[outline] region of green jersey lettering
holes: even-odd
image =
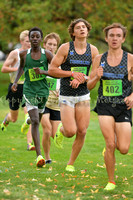
[[[103,84],[103,96],[121,96],[122,94],[122,80],[102,80]]]

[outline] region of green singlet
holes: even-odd
[[[35,60],[31,58],[31,49],[28,49],[26,57],[26,60],[24,68],[25,81],[24,84],[23,91],[24,97],[25,95],[30,102],[30,98],[34,99],[35,98],[45,97],[47,98],[49,94],[49,90],[45,75],[39,75],[35,73],[33,68],[38,67],[43,70],[47,71],[48,69],[48,65],[47,58],[45,54],[45,50],[41,48],[41,58],[39,60]],[[33,104],[35,103],[32,101],[32,105]]]

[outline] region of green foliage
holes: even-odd
[[[70,40],[67,28],[71,20],[82,17],[87,20],[91,23],[93,28],[90,33],[90,38],[93,38],[94,43],[98,42],[98,47],[102,50],[103,43],[105,44],[103,32],[102,31],[104,27],[114,22],[119,22],[128,27],[128,34],[127,39],[124,45],[124,48],[129,51],[133,52],[133,7],[132,0],[126,0],[128,1],[120,0],[101,0],[103,1],[95,0],[96,1],[91,0],[87,1],[83,0],[57,0],[59,1],[51,0],[23,0],[6,0],[0,2],[0,48],[5,51],[8,47],[8,43],[11,42],[15,44],[19,41],[19,37],[20,32],[26,29],[29,29],[35,26],[39,27],[44,31],[44,35],[51,32],[55,32],[59,33],[63,42]],[[101,45],[99,45],[100,41]]]
[[[133,52],[133,38],[131,38],[133,33],[133,7],[132,0],[127,0],[126,2],[122,0],[119,1],[115,0],[106,0],[100,1],[98,0],[94,2],[93,0],[90,0],[88,4],[88,2],[84,3],[84,7],[86,15],[85,19],[86,18],[91,23],[93,28],[91,32],[91,37],[92,37],[98,40],[98,41],[105,42],[103,39],[104,37],[102,30],[108,25],[114,22],[118,22],[122,24],[127,27],[128,31],[127,41],[125,43],[125,48],[129,49],[127,50]]]

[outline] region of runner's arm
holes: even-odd
[[[69,43],[64,43],[66,44],[62,44],[58,50],[56,54],[52,60],[50,65],[48,71],[49,76],[51,76],[59,78],[67,77],[71,77],[71,76],[81,82],[82,81],[84,80],[84,74],[78,72],[66,71],[59,68],[59,65],[60,67],[62,63],[64,63],[68,55],[69,49]]]
[[[47,59],[48,63],[50,64],[53,57],[53,55],[49,50],[45,50],[45,52]]]
[[[92,59],[92,66],[94,61],[94,60],[97,55],[99,55],[99,51],[98,50],[94,45],[90,45],[91,49]]]
[[[18,70],[18,68],[17,67],[13,68],[15,67],[11,67],[16,64],[18,55],[17,56],[17,52],[13,50],[13,51],[10,52],[1,69],[1,72],[4,73],[9,73],[14,72]]]
[[[17,83],[19,79],[23,73],[24,71],[23,70],[25,63],[26,56],[27,50],[26,51],[20,52],[20,66],[19,66],[15,80],[11,88],[13,92],[16,92],[17,90]]]
[[[132,83],[132,91],[131,95],[127,96],[124,100],[128,108],[129,109],[133,108],[133,54],[128,54],[128,76],[129,74],[128,78]]]
[[[87,82],[87,86],[89,90],[93,89],[96,85],[97,83],[100,79],[103,74],[103,69],[100,65],[99,67],[101,58],[102,55],[97,55],[94,60],[93,62],[92,69],[90,76],[90,77]]]

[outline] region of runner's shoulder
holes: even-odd
[[[20,58],[24,58],[26,56],[27,52],[27,50],[23,50],[19,52]]]
[[[58,53],[62,54],[67,55],[69,50],[69,42],[65,43],[63,43],[59,48],[57,52]]]

